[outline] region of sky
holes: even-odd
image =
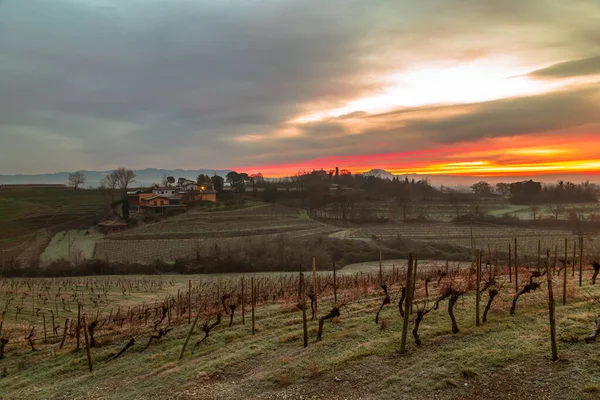
[[[600,0],[445,0],[329,1],[285,0],[0,0],[0,174],[41,173],[87,169],[105,170],[121,166],[132,168],[232,169],[271,176],[293,175],[299,171],[339,166],[358,173],[378,167],[399,174],[502,176],[600,174]]]

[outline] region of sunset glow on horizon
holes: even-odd
[[[553,146],[548,144],[548,138],[542,137],[538,139],[546,143],[542,146],[534,146],[535,138],[514,138],[510,141],[505,138],[485,141],[480,147],[472,144],[461,147],[452,146],[420,151],[337,157],[328,157],[296,163],[286,163],[278,165],[266,165],[251,167],[237,167],[233,169],[243,170],[249,173],[260,173],[269,177],[284,177],[323,168],[328,171],[336,167],[348,170],[353,173],[363,173],[375,169],[383,169],[395,175],[443,175],[484,177],[495,176],[537,176],[567,174],[585,174],[596,175],[600,174],[600,158],[597,152],[600,147],[600,136],[588,136],[577,139],[566,140],[562,138]],[[521,140],[525,141],[533,147],[515,147],[507,142],[517,142]]]
[[[380,80],[379,94],[356,98],[339,107],[329,107],[322,103],[306,105],[307,112],[289,120],[282,128],[270,134],[240,135],[234,140],[254,146],[277,140],[294,142],[308,139],[308,135],[329,137],[332,144],[336,138],[341,142],[353,137],[363,139],[365,155],[345,155],[313,158],[291,163],[236,166],[232,168],[273,177],[291,176],[303,171],[340,167],[355,173],[363,173],[373,169],[382,169],[397,175],[508,176],[536,176],[570,174],[600,174],[600,125],[588,115],[577,121],[577,112],[588,112],[587,105],[568,104],[572,92],[580,92],[583,99],[600,103],[600,96],[596,90],[600,72],[581,76],[568,76],[555,79],[539,79],[535,74],[553,66],[517,66],[503,60],[485,59],[444,66],[428,66],[391,74]],[[401,132],[418,151],[387,153],[370,152],[369,136],[374,136],[377,147],[398,147],[392,132]],[[545,128],[543,119],[539,132],[528,132],[535,117],[554,120],[552,129]],[[553,115],[555,106],[560,106],[559,115]]]

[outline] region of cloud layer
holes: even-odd
[[[317,158],[355,160],[381,154],[429,151],[450,146],[515,136],[539,135],[549,141],[566,131],[575,136],[598,133],[598,81],[600,53],[600,8],[592,1],[523,1],[483,2],[474,0],[369,2],[340,0],[312,4],[295,0],[283,1],[101,0],[3,0],[0,11],[0,173],[33,173],[83,169],[107,169],[123,164],[135,168],[277,168],[278,164],[308,165]],[[445,86],[459,71],[468,71],[457,86]],[[462,87],[473,91],[473,101],[459,95]],[[471,83],[469,77],[480,77],[481,82]],[[500,90],[514,84],[514,92]],[[526,76],[524,82],[508,80]]]

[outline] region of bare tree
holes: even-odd
[[[555,218],[556,221],[558,221],[560,217],[565,211],[565,209],[563,205],[561,204],[553,204],[555,205],[550,205],[548,208],[550,212]]]
[[[509,197],[511,193],[510,190],[510,184],[504,183],[499,183],[497,184],[496,185],[496,191],[503,197]]]
[[[100,185],[100,189],[104,191],[106,199],[110,199],[111,205],[115,200],[115,192],[117,188],[117,178],[113,171],[107,175],[101,180]]]
[[[78,189],[78,187],[84,184],[86,180],[85,174],[81,171],[77,171],[73,173],[69,173],[68,180],[68,184],[74,189]]]
[[[583,209],[573,209],[568,211],[568,219],[570,223],[572,228],[579,236],[583,235],[587,227],[588,219]]]
[[[477,196],[486,196],[492,194],[492,187],[489,183],[484,181],[481,181],[477,183],[470,186],[471,191]]]
[[[538,207],[535,203],[530,206],[532,214],[532,217],[534,222],[537,221],[538,215]]]
[[[121,167],[115,170],[111,173],[116,181],[116,185],[122,192],[123,197],[126,196],[127,189],[129,185],[135,181],[136,174],[132,170]]]

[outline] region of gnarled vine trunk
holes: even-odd
[[[596,262],[593,263],[594,273],[592,277],[592,285],[595,285],[597,277],[600,272],[600,264]]]
[[[512,304],[510,311],[511,316],[515,315],[517,302],[520,296],[524,294],[528,293],[532,291],[536,291],[540,286],[540,284],[536,282],[531,282],[524,286],[521,290],[517,292],[513,299]]]
[[[403,304],[406,297],[406,289],[404,286],[401,290],[401,295],[398,306],[399,308],[399,312],[402,318],[403,316],[404,318],[404,313]]]
[[[462,294],[462,293],[457,292],[453,292],[450,296],[449,302],[448,305],[448,312],[451,319],[452,327],[452,332],[455,334],[459,333],[459,329],[457,323],[453,310],[458,300]]]
[[[318,342],[322,340],[323,329],[324,323],[327,320],[332,319],[341,315],[339,309],[340,308],[334,307],[328,314],[320,318],[319,319],[319,325],[317,335],[316,342]]]
[[[380,307],[377,312],[376,315],[375,323],[378,324],[379,322],[379,316],[381,311],[385,305],[389,305],[391,302],[387,288],[387,284],[386,286],[385,284],[380,287],[383,289],[385,296]]]
[[[491,307],[492,303],[494,299],[498,294],[499,293],[497,289],[490,289],[488,293],[489,294],[489,298],[483,314],[482,321],[484,324],[487,320],[487,315]]]

